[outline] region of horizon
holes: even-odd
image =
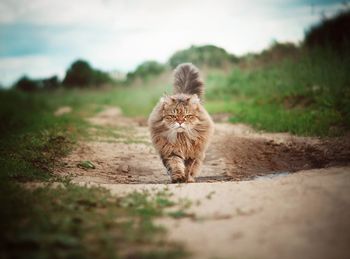
[[[323,0],[313,1],[303,0],[279,2],[275,0],[264,0],[257,3],[240,3],[236,1],[223,0],[214,4],[209,1],[200,2],[196,0],[181,1],[177,3],[154,0],[146,2],[138,1],[129,2],[125,1],[93,0],[69,4],[34,0],[29,7],[24,4],[24,0],[11,1],[5,0],[0,5],[0,85],[6,88],[11,86],[16,80],[25,75],[31,78],[42,78],[56,75],[62,80],[66,70],[74,60],[83,59],[89,62],[91,66],[108,72],[117,71],[126,73],[133,70],[141,63],[148,60],[154,60],[164,64],[176,51],[195,45],[216,45],[237,56],[260,52],[270,46],[272,42],[291,42],[298,45],[303,39],[306,31],[321,20],[321,17],[331,17],[343,8],[345,4],[341,1]]]

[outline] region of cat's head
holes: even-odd
[[[200,101],[197,95],[177,94],[178,95],[166,96],[162,97],[161,102],[163,103],[162,110],[162,119],[165,126],[170,130],[177,133],[186,132],[191,132],[199,122],[200,108]]]

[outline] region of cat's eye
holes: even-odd
[[[171,115],[167,115],[163,117],[167,120],[170,120],[174,117]]]
[[[195,116],[191,115],[186,115],[185,118],[191,120],[195,118]]]

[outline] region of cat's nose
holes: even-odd
[[[178,120],[178,122],[180,125],[185,122],[183,121],[185,120]]]

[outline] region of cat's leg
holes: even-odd
[[[200,158],[196,158],[194,159],[190,159],[186,160],[186,174],[187,182],[195,182],[195,178],[194,177],[198,175],[200,171],[202,164],[202,159]]]
[[[171,181],[174,183],[185,182],[186,180],[185,171],[185,167],[184,162],[182,158],[176,155],[174,155],[167,158],[162,158],[163,163],[164,165],[167,169],[170,174],[171,178]]]

